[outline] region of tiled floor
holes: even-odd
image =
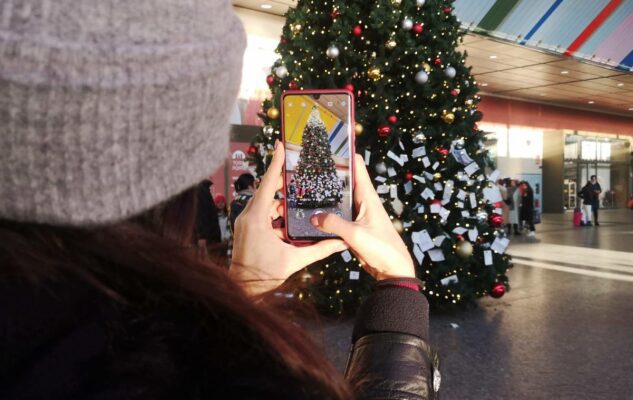
[[[545,215],[543,224],[537,225],[537,241],[521,237],[514,239],[508,252],[515,255],[515,266],[509,273],[512,290],[499,300],[488,298],[482,300],[477,310],[450,315],[431,315],[432,340],[440,350],[443,361],[442,399],[633,399],[633,236],[633,210],[602,211],[600,227],[576,228],[571,225],[571,215]],[[351,325],[350,321],[326,324],[323,331],[326,350],[336,364],[342,367],[347,355]]]

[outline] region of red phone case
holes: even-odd
[[[281,145],[285,146],[285,139],[284,98],[288,95],[304,95],[327,94],[345,94],[350,96],[350,126],[355,127],[355,108],[354,93],[345,89],[316,89],[314,90],[288,90],[283,93],[281,99]],[[350,164],[351,186],[350,190],[352,197],[352,215],[355,216],[355,211],[353,203],[354,190],[356,185],[355,178],[355,135],[352,131],[350,143],[350,154],[351,160]],[[308,245],[320,240],[330,239],[327,237],[320,239],[303,240],[291,239],[288,232],[288,221],[286,220],[284,231],[285,235],[287,241],[295,245]],[[284,159],[283,171],[283,190],[284,198],[287,198],[286,164]],[[288,215],[288,203],[284,200],[284,207],[285,215]]]

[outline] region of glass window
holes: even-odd
[[[488,134],[489,139],[497,142],[493,149],[491,149],[494,154],[495,152],[497,157],[507,157],[508,153],[508,135],[507,126],[504,124],[492,123],[478,123],[479,128]]]
[[[543,152],[543,131],[540,129],[530,127],[518,126],[511,126],[508,133],[509,138],[508,155],[512,158],[526,158],[531,159],[538,158],[542,158]]]

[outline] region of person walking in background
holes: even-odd
[[[221,194],[217,194],[214,199],[214,201],[218,210],[218,222],[220,227],[221,237],[221,241],[224,243],[230,241],[231,236],[231,232],[229,222],[228,207],[226,201],[226,197]]]
[[[200,257],[207,257],[209,253],[209,245],[221,243],[221,232],[218,217],[218,210],[213,199],[211,192],[211,187],[213,184],[209,179],[205,179],[198,184],[197,199],[196,232],[198,253]]]
[[[583,187],[578,194],[578,197],[582,199],[583,205],[582,213],[583,217],[582,222],[583,226],[591,226],[592,224],[591,220],[592,208],[592,199],[594,195],[593,189],[590,179]]]
[[[235,230],[235,224],[236,220],[246,206],[249,201],[253,196],[255,192],[255,185],[256,179],[251,173],[245,173],[240,175],[234,183],[234,188],[237,193],[230,206],[230,227],[233,233]]]
[[[592,175],[590,178],[591,194],[592,192],[591,201],[591,208],[593,212],[594,222],[595,226],[599,226],[599,218],[600,199],[600,195],[602,192],[601,186],[598,182],[596,175]]]
[[[521,201],[521,196],[518,189],[517,185],[517,181],[513,179],[508,179],[509,186],[507,189],[507,197],[510,202],[508,205],[509,213],[509,219],[508,221],[509,229],[512,229],[515,235],[520,235],[519,228],[519,212]]]
[[[508,192],[506,186],[506,179],[499,179],[497,182],[497,186],[499,189],[502,199],[502,211],[503,221],[505,221],[505,227],[508,228],[508,234],[510,230],[510,227],[508,223],[509,219],[509,207]]]
[[[520,212],[520,221],[525,223],[527,225],[526,228],[529,229],[528,237],[535,238],[534,211],[535,211],[534,204],[534,193],[532,188],[530,184],[526,181],[522,181],[520,184],[521,201]]]

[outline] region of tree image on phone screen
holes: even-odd
[[[284,103],[285,137],[284,144],[286,152],[286,178],[287,221],[288,233],[291,239],[313,239],[333,236],[315,229],[310,222],[310,216],[322,212],[334,213],[346,219],[352,219],[352,203],[350,187],[350,148],[348,95],[333,95],[314,97],[301,95],[285,97]]]

